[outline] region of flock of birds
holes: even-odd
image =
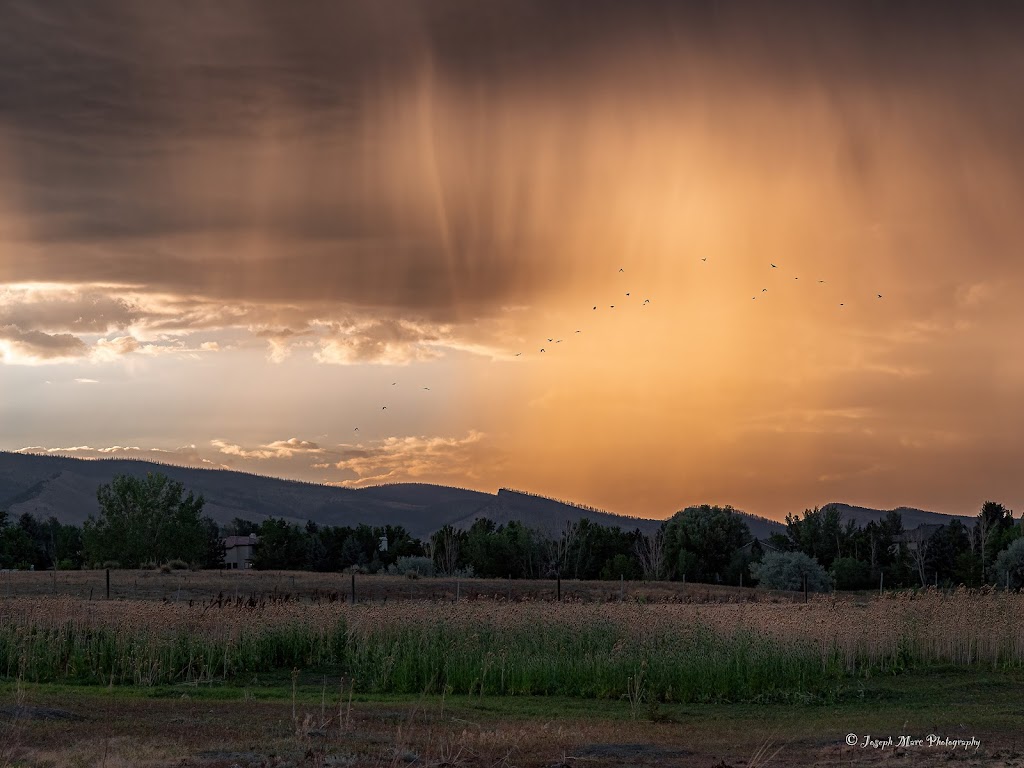
[[[773,263],[770,263],[770,267],[774,269],[778,269],[777,265]],[[879,293],[875,295],[877,299],[881,299],[884,297]],[[822,279],[818,279],[817,282],[820,284],[827,282]],[[768,288],[762,288],[762,293],[767,292]],[[845,306],[845,303],[841,302],[839,304],[840,307]],[[800,278],[794,275],[794,280],[798,280]],[[757,297],[756,295],[752,297],[755,301]],[[701,260],[706,262],[706,257]]]
[[[564,342],[564,338],[546,337],[547,344],[560,344]],[[645,298],[640,306],[645,307],[651,304],[650,298]],[[547,353],[548,346],[540,346],[538,354]],[[634,291],[625,291],[624,294],[627,300],[633,296]],[[769,262],[769,269],[780,269],[775,263]],[[608,304],[609,310],[614,310],[617,306],[614,304]],[[591,311],[598,311],[600,305],[593,305]],[[827,281],[823,279],[817,279],[817,284],[823,284]],[[876,300],[882,299],[883,295],[880,293],[876,293]],[[582,329],[575,329],[573,335],[582,333]],[[765,287],[760,290],[762,294],[768,292],[768,288]],[[522,357],[523,351],[515,353],[515,357]],[[705,263],[709,260],[706,256],[699,259]],[[625,269],[620,267],[617,272],[625,274]],[[846,302],[839,302],[839,307],[844,307]],[[387,411],[387,405],[381,407],[381,411]],[[360,428],[356,427],[353,432],[358,433]],[[423,390],[429,391],[430,387],[422,387]],[[793,276],[793,280],[799,280],[799,276]],[[754,295],[751,299],[756,300],[759,295]],[[392,386],[397,386],[398,382],[392,382]]]

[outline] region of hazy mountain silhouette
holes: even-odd
[[[903,506],[884,511],[842,503],[834,502],[824,506],[834,506],[841,512],[843,521],[852,520],[862,527],[872,520],[879,521],[890,511],[895,511],[901,514],[902,523],[905,530],[911,530],[923,524],[948,524],[955,519],[972,528],[976,520],[976,515],[950,515],[917,509]]]
[[[502,488],[495,494],[444,486],[408,483],[352,489],[274,478],[227,470],[192,468],[126,459],[88,460],[75,458],[0,452],[0,511],[5,509],[15,516],[27,512],[43,519],[53,516],[62,522],[81,525],[89,515],[98,513],[97,488],[119,474],[143,476],[148,472],[161,472],[205,499],[204,513],[223,524],[237,517],[258,522],[272,516],[300,523],[311,520],[323,525],[402,525],[415,537],[425,537],[447,524],[466,528],[476,519],[484,516],[503,524],[517,520],[530,527],[559,532],[568,521],[587,518],[604,525],[654,532],[662,521],[623,516]]]
[[[186,490],[205,496],[204,513],[223,524],[237,517],[259,522],[271,516],[301,523],[312,520],[321,525],[403,525],[414,537],[425,537],[447,524],[467,529],[475,519],[488,518],[502,525],[514,521],[554,534],[562,530],[568,522],[586,518],[602,525],[654,533],[663,521],[618,515],[586,506],[505,488],[491,493],[438,485],[407,483],[352,489],[275,478],[228,470],[193,468],[127,459],[89,460],[68,457],[0,452],[0,510],[7,510],[14,516],[27,512],[43,519],[53,516],[62,522],[80,525],[89,515],[98,513],[97,488],[119,474],[143,476],[148,472],[161,472],[184,484]],[[924,523],[949,523],[953,516],[900,506],[906,530]],[[771,533],[785,531],[784,523],[740,511],[754,536],[766,540]],[[845,520],[853,519],[860,525],[883,518],[887,511],[837,503]],[[971,516],[958,517],[970,525]]]

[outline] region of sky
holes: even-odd
[[[1015,3],[470,2],[54,2],[0,1],[0,449],[87,457],[128,456],[358,487],[388,482],[431,482],[490,491],[507,486],[633,515],[661,519],[690,504],[727,504],[775,519],[832,501],[973,515],[987,498],[1024,508],[1024,302],[1024,47],[1018,45],[1024,7]]]

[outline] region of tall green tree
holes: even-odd
[[[1013,512],[1000,503],[987,500],[982,506],[976,519],[975,528],[975,534],[979,543],[979,553],[982,559],[983,571],[983,577],[988,577],[990,573],[990,567],[1000,550],[1009,544],[1014,539],[1012,535],[1014,526]]]
[[[789,551],[800,551],[817,560],[825,569],[829,569],[836,558],[852,555],[855,547],[856,524],[851,519],[844,526],[841,513],[835,505],[804,511],[802,518],[796,515],[786,515],[786,532],[790,542]]]
[[[707,582],[726,577],[738,548],[750,541],[751,536],[747,522],[729,506],[724,507],[704,505],[677,512],[665,525],[664,557],[667,569],[672,578]]]
[[[147,473],[145,478],[123,475],[116,476],[110,484],[100,486],[97,493],[100,509],[99,517],[89,516],[83,527],[82,537],[87,559],[95,564],[113,560],[128,568],[136,568],[147,562],[161,564],[175,558],[192,563],[201,563],[207,556],[209,528],[202,518],[203,497],[189,492],[186,497],[183,484],[172,480],[162,473]]]

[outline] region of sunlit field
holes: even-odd
[[[592,698],[647,697],[663,701],[736,701],[807,696],[831,697],[856,678],[942,664],[998,670],[1024,666],[1024,597],[1018,594],[924,591],[852,603],[818,596],[808,603],[755,603],[687,604],[507,602],[491,600],[381,602],[354,605],[331,600],[307,604],[281,599],[216,599],[205,602],[117,600],[86,601],[65,597],[10,598],[0,606],[0,673],[25,681],[147,686],[237,680],[253,674],[296,669],[329,669],[364,693],[518,695],[555,695]]]
[[[493,765],[514,754],[525,764],[573,764],[570,755],[602,765],[647,764],[710,766],[707,755],[751,756],[768,747],[786,750],[788,764],[826,764],[867,756],[842,743],[848,728],[877,730],[897,715],[924,728],[953,721],[985,736],[988,752],[1009,733],[1003,696],[1020,688],[1024,665],[1024,594],[962,590],[851,596],[782,596],[698,585],[647,585],[671,593],[672,599],[653,600],[634,583],[631,599],[588,600],[551,597],[465,596],[459,582],[453,595],[440,582],[430,585],[442,598],[369,598],[388,579],[366,580],[367,595],[355,604],[326,592],[322,575],[296,574],[295,592],[286,574],[231,574],[223,583],[263,587],[259,590],[225,589],[204,599],[156,593],[162,578],[222,583],[218,574],[112,572],[112,583],[139,582],[140,599],[96,596],[102,573],[56,574],[58,592],[89,587],[94,598],[45,594],[54,574],[20,574],[0,602],[0,686],[8,700],[0,766],[98,765],[115,753],[121,765],[307,765]],[[135,733],[148,745],[143,754],[118,741],[110,726],[102,740],[86,727],[101,709]],[[94,761],[71,762],[74,750],[56,734],[78,732]],[[257,732],[240,724],[244,738],[225,729],[252,719],[265,723]],[[816,741],[793,743],[793,734],[823,728]],[[176,739],[161,738],[169,717]],[[218,713],[217,727],[196,711]],[[390,578],[396,589],[408,580]]]

